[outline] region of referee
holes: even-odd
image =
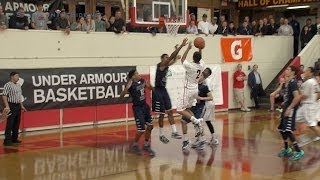
[[[11,146],[14,144],[20,144],[21,142],[18,138],[19,128],[20,124],[21,110],[26,111],[26,110],[22,103],[22,93],[21,86],[17,83],[19,79],[19,73],[17,72],[11,72],[10,75],[10,81],[4,85],[3,96],[3,100],[5,108],[3,109],[8,112],[9,112],[8,115],[5,132],[4,146]]]

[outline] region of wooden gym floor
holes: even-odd
[[[182,141],[169,138],[170,144],[163,144],[159,141],[157,123],[152,134],[152,147],[156,151],[156,155],[153,159],[145,155],[139,157],[127,151],[135,133],[135,125],[131,123],[127,125],[123,124],[103,127],[91,127],[53,132],[45,131],[38,133],[27,133],[20,138],[24,142],[19,146],[8,148],[0,147],[0,180],[63,180],[79,180],[83,179],[120,180],[209,180],[267,179],[278,180],[276,179],[293,180],[297,179],[306,180],[313,180],[320,179],[320,142],[314,142],[303,147],[305,155],[302,159],[296,162],[290,162],[286,159],[281,159],[276,156],[282,147],[279,134],[276,129],[278,122],[277,114],[263,111],[258,111],[246,113],[232,111],[228,113],[217,113],[214,126],[220,141],[219,145],[215,147],[206,146],[205,151],[199,152],[191,149],[189,153],[183,153],[181,149]],[[166,133],[170,138],[171,130],[170,126],[166,124],[165,129]],[[193,127],[189,124],[190,138],[194,134]],[[210,138],[207,127],[205,127],[207,140]],[[180,123],[176,117],[178,129],[181,134]],[[312,137],[312,133],[307,131],[308,135]]]

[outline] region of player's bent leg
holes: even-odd
[[[164,115],[164,113],[160,113],[159,116],[159,139],[162,143],[166,144],[169,143],[169,139],[165,137],[164,132],[164,128],[163,130],[164,125],[163,122],[165,113]]]
[[[168,119],[172,129],[172,133],[171,137],[175,139],[181,139],[182,137],[177,131],[177,129],[174,121],[173,112],[172,110],[168,110],[167,112],[168,116]]]
[[[148,153],[149,156],[155,156],[155,153],[151,148],[149,140],[150,140],[151,134],[153,127],[153,125],[148,123],[147,124],[147,128],[145,134],[145,142],[143,148],[144,151]]]
[[[138,130],[136,133],[135,139],[131,146],[131,150],[136,154],[138,155],[142,155],[142,151],[140,149],[138,145],[138,143],[141,137],[144,132],[144,130]]]
[[[189,146],[190,142],[187,136],[187,131],[188,129],[187,124],[190,122],[188,122],[182,118],[181,122],[183,135],[183,141],[182,150],[186,150]]]
[[[303,157],[304,153],[304,151],[300,149],[300,148],[297,143],[296,140],[295,136],[291,133],[293,132],[285,132],[287,133],[290,140],[291,141],[296,152],[294,152],[293,156],[289,158],[289,160],[294,161],[298,160]]]

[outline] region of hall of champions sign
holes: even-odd
[[[304,5],[307,3],[320,2],[319,0],[239,0],[238,4],[238,8],[247,8],[262,7],[278,5],[288,5],[299,4]]]

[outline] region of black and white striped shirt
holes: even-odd
[[[8,102],[11,103],[21,103],[22,91],[20,84],[16,83],[14,83],[10,81],[11,82],[9,82],[4,85],[3,96],[7,96],[8,98]]]

